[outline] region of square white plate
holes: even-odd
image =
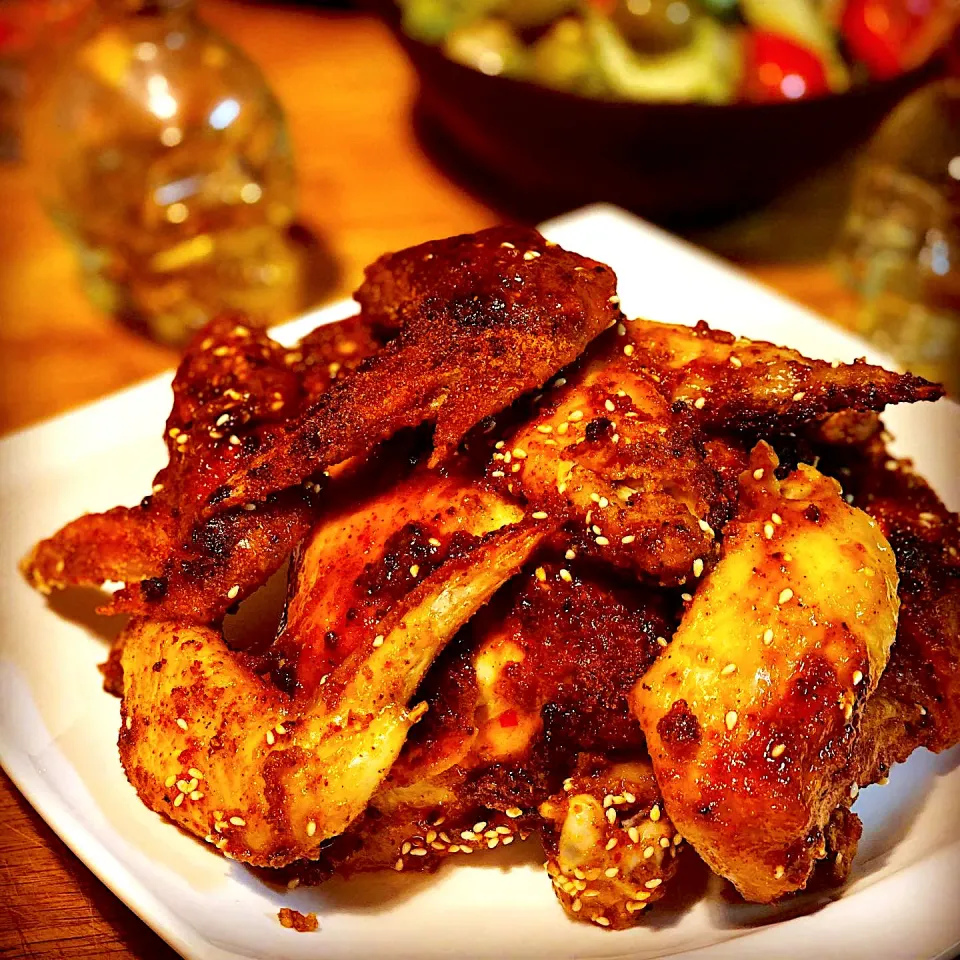
[[[47,822],[105,883],[178,951],[192,960],[239,958],[471,958],[758,957],[929,958],[948,955],[960,937],[960,750],[936,757],[922,751],[893,773],[889,786],[865,789],[855,808],[866,824],[851,883],[840,895],[811,895],[776,909],[729,904],[714,890],[683,909],[650,912],[647,927],[613,934],[567,920],[555,901],[535,844],[515,845],[467,865],[450,865],[431,878],[376,876],[291,892],[269,889],[240,865],[221,859],[143,807],[124,777],[117,755],[118,701],[103,693],[96,664],[104,660],[110,624],[97,621],[75,596],[44,598],[30,590],[15,571],[16,563],[34,542],[81,513],[138,501],[165,458],[160,434],[170,403],[169,374],[0,442],[0,759],[6,771]],[[811,355],[848,360],[870,352],[863,344],[720,262],[612,207],[593,207],[553,221],[544,231],[563,245],[613,265],[626,313],[691,324],[702,318],[723,329],[794,346]],[[960,407],[943,401],[894,411],[887,417],[901,453],[910,454],[953,510],[960,506]],[[280,927],[276,914],[281,905],[319,913],[321,932],[305,936]],[[353,310],[346,302],[301,318],[277,331],[287,341]]]

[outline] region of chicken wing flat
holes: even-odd
[[[41,590],[122,580],[131,587],[115,599],[115,609],[136,613],[148,601],[158,616],[192,615],[201,620],[214,619],[235,601],[229,595],[232,585],[269,575],[309,529],[313,517],[308,490],[290,491],[254,516],[240,510],[192,532],[198,508],[217,489],[226,473],[258,449],[269,429],[329,388],[334,379],[345,376],[376,344],[369,327],[357,317],[321,328],[287,351],[262,332],[228,316],[212,322],[191,344],[173,382],[174,403],[164,433],[169,463],[155,478],[152,491],[136,508],[117,507],[105,513],[83,516],[39,544],[22,565],[27,578]],[[185,537],[190,537],[186,550],[178,550]]]
[[[698,429],[682,411],[675,413],[652,378],[640,370],[641,359],[623,353],[623,323],[598,338],[581,364],[565,373],[534,407],[532,415],[493,451],[488,475],[513,495],[521,495],[532,507],[568,524],[577,550],[672,586],[691,578],[695,559],[710,557],[715,545],[710,520],[720,520],[722,493],[717,477],[705,461]]]
[[[643,368],[655,375],[670,402],[686,405],[707,431],[750,430],[762,436],[786,433],[836,411],[880,411],[889,404],[936,400],[943,395],[943,388],[914,375],[896,373],[859,361],[849,365],[810,359],[796,351],[766,342],[739,338],[700,322],[695,328],[639,320],[626,324],[626,338],[634,352],[642,358]]]
[[[385,476],[364,496],[351,491],[344,503],[330,503],[298,556],[291,580],[285,627],[271,650],[277,676],[284,676],[284,686],[302,696],[315,696],[322,679],[335,675],[337,668],[380,633],[380,626],[392,609],[422,582],[453,561],[465,561],[489,534],[524,520],[525,510],[480,483],[454,463],[441,473],[422,465],[407,476],[397,476],[399,469],[386,467]]]
[[[759,445],[744,476],[738,517],[725,528],[722,558],[695,595],[669,647],[633,689],[632,704],[644,731],[669,816],[705,861],[750,900],[766,903],[803,887],[826,850],[822,832],[856,776],[851,761],[859,716],[886,666],[897,623],[897,574],[893,552],[875,521],[843,500],[837,483],[804,465],[780,483],[773,475],[778,464],[769,447]]]
[[[355,298],[385,326],[401,325],[393,340],[300,416],[286,423],[268,448],[231,474],[225,485],[226,493],[210,500],[211,511],[242,502],[257,501],[279,490],[297,485],[328,466],[366,452],[401,429],[436,422],[434,464],[453,451],[470,428],[544,382],[579,355],[589,341],[620,317],[615,276],[607,266],[563,250],[530,229],[498,227],[476,233],[432,242],[381,258],[370,269]]]

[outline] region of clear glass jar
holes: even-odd
[[[195,0],[100,0],[93,22],[74,41],[41,98],[34,147],[43,200],[55,221],[76,244],[88,293],[97,304],[166,343],[181,344],[211,316],[231,308],[246,313],[253,322],[271,323],[293,314],[299,302],[300,258],[288,235],[295,208],[295,181],[284,116],[256,65],[196,16]]]
[[[844,280],[862,297],[856,323],[859,332],[910,370],[945,383],[951,393],[960,394],[960,78],[952,77],[926,87],[907,98],[885,122],[867,150],[854,184],[850,210],[838,245],[837,262]]]

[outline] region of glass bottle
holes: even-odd
[[[896,108],[872,140],[854,183],[851,205],[838,247],[837,263],[846,282],[861,295],[856,324],[859,332],[912,371],[943,382],[952,393],[960,395],[960,77],[948,77],[914,93]]]
[[[95,303],[164,342],[181,345],[207,320],[223,310],[240,309],[254,322],[270,323],[290,316],[298,307],[300,263],[287,231],[294,215],[295,187],[291,154],[283,114],[255,64],[197,17],[194,0],[99,0],[93,21],[72,44],[40,100],[35,148],[43,200],[53,218],[77,246],[87,291]]]

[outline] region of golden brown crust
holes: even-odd
[[[669,647],[637,685],[632,695],[670,816],[711,868],[731,880],[747,899],[766,903],[803,887],[824,851],[823,830],[856,775],[850,763],[859,717],[886,664],[897,625],[897,576],[892,551],[874,521],[842,500],[837,483],[804,466],[781,483],[774,478],[777,463],[768,447],[759,445],[744,476],[738,517],[725,528],[722,559],[700,587]]]

